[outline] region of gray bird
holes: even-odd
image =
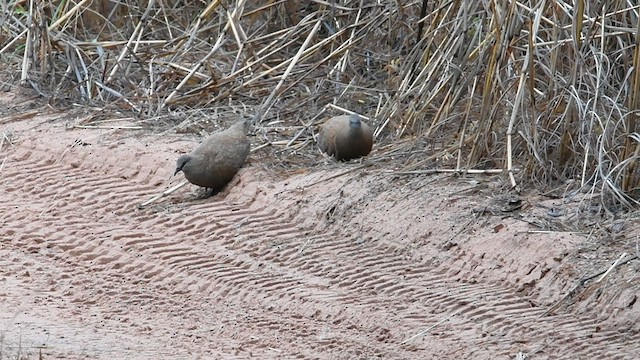
[[[343,115],[334,117],[326,121],[321,128],[317,138],[317,142],[320,149],[327,154],[334,157],[338,160],[345,161],[358,158],[369,154],[372,148],[373,140],[373,133],[369,125],[362,121],[356,113],[351,115]]]
[[[246,132],[250,121],[239,121],[227,129],[213,134],[206,138],[190,153],[179,157],[177,161],[174,175],[181,171],[184,173],[186,179],[191,183],[211,190],[209,196],[223,189],[232,179],[245,162],[250,150],[250,143],[246,136]]]

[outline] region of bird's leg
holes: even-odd
[[[213,188],[206,188],[206,192],[205,193],[204,198],[208,198],[214,195],[215,193],[215,189]]]
[[[201,187],[203,188],[199,188],[196,193],[197,195],[196,199],[206,199],[210,197],[216,193],[212,190],[214,189],[212,188]]]

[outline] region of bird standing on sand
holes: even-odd
[[[373,138],[373,133],[369,125],[362,121],[356,113],[351,115],[343,115],[334,117],[326,121],[322,126],[317,139],[318,146],[324,152],[338,160],[345,161],[358,158],[369,154],[372,148]]]
[[[177,161],[174,175],[181,171],[190,183],[210,189],[210,195],[222,190],[232,179],[245,162],[250,150],[250,143],[246,136],[246,132],[250,122],[245,120],[237,122],[227,129],[210,135],[190,153],[179,157]]]

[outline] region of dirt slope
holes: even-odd
[[[511,359],[522,355],[530,359],[571,358],[634,359],[640,350],[637,260],[622,264],[599,283],[591,282],[571,293],[580,278],[608,268],[623,250],[631,249],[629,236],[615,239],[605,246],[583,234],[550,232],[530,233],[537,205],[498,215],[477,212],[495,199],[495,180],[458,180],[430,176],[396,177],[384,169],[370,168],[331,178],[357,165],[350,164],[314,169],[286,177],[275,177],[253,161],[226,192],[205,200],[196,200],[195,187],[188,186],[142,210],[137,205],[181,180],[170,176],[178,153],[190,149],[194,141],[171,134],[153,135],[129,130],[69,128],[75,119],[50,113],[20,119],[4,117],[0,129],[11,138],[0,150],[0,344],[2,357],[53,358],[233,358],[396,359],[441,358]]]

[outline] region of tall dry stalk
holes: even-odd
[[[379,1],[349,0],[322,2],[273,1],[269,2],[231,1],[184,2],[173,0],[139,2],[131,0],[81,0],[73,2],[39,2],[32,0],[12,0],[2,3],[2,32],[0,48],[5,78],[20,78],[56,104],[79,102],[103,109],[102,116],[117,110],[149,121],[173,114],[215,113],[224,108],[234,114],[239,106],[252,115],[268,97],[274,100],[267,120],[275,124],[304,125],[309,140],[311,133],[308,121],[332,104],[373,118],[381,156],[396,157],[402,152],[405,167],[440,166],[459,171],[509,171],[512,185],[525,182],[554,187],[569,181],[597,192],[610,209],[638,206],[640,177],[637,114],[640,103],[640,48],[638,15],[640,6],[632,2],[536,0]],[[396,140],[405,137],[412,139],[408,147]],[[269,141],[291,145],[291,138]],[[298,130],[294,138],[305,140]]]

